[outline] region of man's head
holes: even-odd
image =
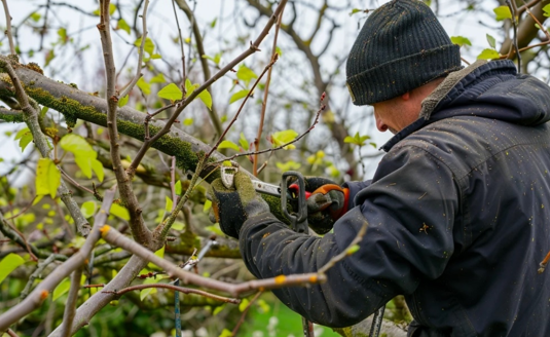
[[[376,109],[377,103],[390,101],[423,86],[452,72],[461,69],[459,46],[451,43],[450,39],[430,8],[419,0],[393,0],[374,11],[366,21],[350,52],[347,63],[347,85],[355,105],[373,105]]]

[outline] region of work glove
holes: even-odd
[[[322,235],[327,233],[333,228],[334,222],[347,212],[349,192],[347,188],[342,188],[334,182],[326,178],[314,177],[307,177],[304,182],[306,191],[308,218],[309,227],[318,234]],[[307,192],[311,193],[309,197]]]
[[[210,196],[212,203],[212,209],[215,221],[219,223],[221,230],[227,235],[238,239],[240,230],[245,221],[251,217],[264,213],[268,213],[270,210],[267,204],[256,192],[248,175],[242,172],[237,172],[234,176],[234,185],[230,188],[225,187],[220,178],[213,181],[211,185],[211,192]]]

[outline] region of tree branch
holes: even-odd
[[[9,10],[7,2],[7,0],[2,0],[3,5],[5,14],[7,28],[6,29],[6,34],[8,38],[10,49],[10,53],[13,55],[17,54],[16,53],[13,38],[11,26],[11,21],[12,19]]]
[[[72,336],[71,331],[71,327],[75,315],[78,296],[79,291],[82,272],[82,268],[78,268],[71,274],[71,284],[69,292],[67,301],[65,305],[62,327],[62,337],[68,337]]]

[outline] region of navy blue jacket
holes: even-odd
[[[334,232],[321,237],[295,233],[269,213],[245,221],[240,234],[240,248],[247,267],[258,278],[316,271],[334,256],[346,249],[364,223],[368,222],[368,229],[358,251],[337,264],[327,272],[327,283],[308,287],[291,287],[273,291],[286,305],[312,321],[332,327],[350,326],[365,318],[398,294],[404,294],[414,318],[408,332],[409,336],[550,336],[550,269],[539,275],[536,270],[550,248],[550,128],[550,87],[532,76],[518,75],[512,61],[497,61],[488,63],[479,62],[451,75],[424,101],[420,118],[396,135],[383,148],[388,152],[381,161],[371,183],[350,183],[349,187],[355,196],[352,208],[334,224]]]

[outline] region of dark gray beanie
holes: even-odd
[[[393,0],[374,11],[368,18],[358,36],[352,48],[347,61],[347,85],[355,105],[367,105],[387,100],[401,95],[449,73],[461,69],[461,62],[458,44],[454,45],[430,8],[419,0]]]

